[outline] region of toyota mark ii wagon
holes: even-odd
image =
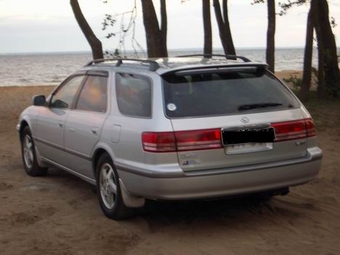
[[[134,208],[142,207],[146,199],[159,200],[175,200],[202,199],[265,192],[272,194],[286,194],[290,186],[306,183],[317,177],[320,168],[322,152],[318,146],[313,121],[307,110],[292,92],[268,70],[266,65],[252,62],[244,57],[229,56],[208,58],[201,56],[188,56],[164,59],[117,59],[93,61],[70,76],[47,97],[41,95],[33,97],[33,105],[22,112],[17,127],[20,135],[23,163],[27,174],[34,176],[46,175],[49,165],[61,168],[97,186],[100,206],[106,216],[115,219],[122,219],[130,216]]]

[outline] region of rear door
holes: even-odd
[[[65,124],[65,146],[67,165],[69,168],[83,175],[93,179],[92,164],[91,160],[93,149],[100,138],[102,127],[107,115],[108,103],[108,72],[101,72],[99,73],[88,76],[80,93],[74,109],[70,111]]]
[[[178,152],[178,158],[181,168],[185,171],[190,171],[212,169],[247,166],[257,164],[274,162],[304,157],[306,154],[306,138],[302,137],[297,139],[277,142],[268,140],[270,137],[263,140],[258,140],[256,135],[247,135],[250,140],[242,139],[233,139],[232,143],[223,141],[223,137],[226,137],[234,132],[242,133],[245,130],[258,130],[252,132],[267,132],[268,128],[268,123],[276,123],[281,121],[276,115],[290,119],[294,116],[299,124],[301,115],[298,109],[294,112],[280,112],[265,118],[259,114],[239,116],[207,118],[203,118],[196,120],[191,120],[189,125],[185,120],[171,120],[175,132],[180,134],[175,138],[181,143],[181,147],[185,150]],[[201,144],[213,142],[210,137],[214,139],[218,136],[218,140],[220,146],[208,145],[212,148],[201,146],[195,147],[193,144]],[[248,125],[244,125],[241,120],[245,118],[249,119]],[[185,138],[181,137],[182,131],[186,131]],[[213,132],[219,132],[219,136],[212,135]],[[192,144],[186,149],[185,143]],[[223,130],[227,130],[227,134],[224,134]],[[205,134],[207,131],[212,133]],[[229,133],[230,129],[233,132]]]

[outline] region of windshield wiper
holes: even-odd
[[[283,105],[280,103],[274,103],[271,102],[267,103],[260,103],[248,104],[240,105],[238,108],[239,112],[240,111],[250,110],[259,108],[274,107]]]

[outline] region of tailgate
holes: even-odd
[[[220,142],[220,147],[203,148],[192,146],[187,146],[185,150],[177,152],[178,158],[178,162],[183,171],[191,171],[215,169],[238,167],[292,159],[304,157],[306,154],[306,143],[305,130],[297,130],[295,126],[301,124],[304,128],[304,123],[300,109],[262,113],[243,115],[225,116],[204,118],[182,119],[171,119],[172,125],[175,132],[186,131],[186,134],[195,133],[196,137],[200,137],[200,132],[207,130],[214,132],[219,132]],[[196,142],[198,144],[202,144],[206,143],[207,137],[201,136],[202,141]],[[188,140],[188,144],[196,144],[193,140]],[[282,133],[287,131],[287,127],[290,128],[290,133],[286,134]]]

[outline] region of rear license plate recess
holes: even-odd
[[[224,146],[234,144],[257,143],[272,143],[275,139],[275,132],[273,127],[267,126],[263,127],[259,127],[255,126],[257,127],[246,127],[232,128],[228,128],[222,129],[222,142]]]
[[[271,150],[273,149],[273,142],[275,139],[275,132],[274,128],[273,128],[268,125],[265,126],[247,127],[230,128],[222,129],[222,142],[225,148],[226,154],[239,154],[257,152]]]

